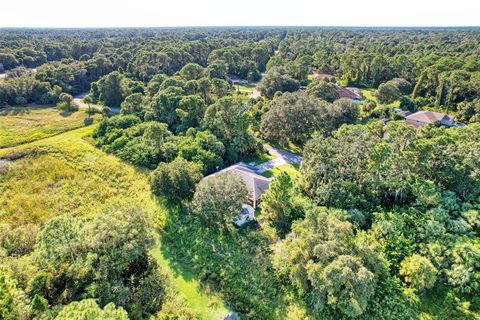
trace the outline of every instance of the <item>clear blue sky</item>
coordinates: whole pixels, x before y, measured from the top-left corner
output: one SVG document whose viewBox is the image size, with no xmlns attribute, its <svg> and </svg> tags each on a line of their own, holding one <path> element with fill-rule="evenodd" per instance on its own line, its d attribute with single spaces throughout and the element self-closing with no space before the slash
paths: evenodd
<svg viewBox="0 0 480 320">
<path fill-rule="evenodd" d="M 2 0 L 0 6 L 0 27 L 139 27 L 184 26 L 277 26 L 281 25 L 290 26 L 294 25 L 311 26 L 480 26 L 480 0 L 340 0 L 241 0 L 237 1 L 227 0 L 110 0 Z"/>
</svg>

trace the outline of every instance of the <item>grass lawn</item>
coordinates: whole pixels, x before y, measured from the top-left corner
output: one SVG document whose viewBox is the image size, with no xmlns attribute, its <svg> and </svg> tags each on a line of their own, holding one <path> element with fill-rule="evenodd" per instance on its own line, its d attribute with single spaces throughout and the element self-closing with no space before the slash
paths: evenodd
<svg viewBox="0 0 480 320">
<path fill-rule="evenodd" d="M 299 166 L 296 164 L 285 164 L 280 166 L 264 172 L 260 175 L 267 177 L 267 178 L 279 176 L 282 172 L 286 172 L 289 176 L 293 178 L 298 176 L 299 174 Z"/>
<path fill-rule="evenodd" d="M 248 163 L 253 163 L 256 165 L 266 162 L 275 158 L 275 157 L 267 152 L 262 152 L 264 153 L 257 154 L 256 156 L 248 158 L 243 159 L 242 161 L 245 163 L 250 164 Z"/>
<path fill-rule="evenodd" d="M 163 225 L 167 207 L 152 197 L 146 174 L 114 157 L 92 146 L 90 136 L 95 126 L 81 128 L 40 140 L 13 147 L 0 149 L 0 158 L 14 155 L 22 157 L 0 168 L 0 223 L 15 225 L 30 223 L 40 224 L 57 215 L 68 212 L 74 215 L 94 215 L 102 206 L 121 201 L 134 202 L 152 214 L 158 226 Z M 172 268 L 173 259 L 157 246 L 152 253 L 164 270 L 171 275 L 174 285 L 201 319 L 222 319 L 229 311 L 220 297 L 203 291 L 197 279 L 187 272 L 178 272 L 179 267 Z"/>
<path fill-rule="evenodd" d="M 219 296 L 212 294 L 206 294 L 200 286 L 194 275 L 177 264 L 175 263 L 173 258 L 168 251 L 168 249 L 165 245 L 161 245 L 152 250 L 152 254 L 156 259 L 162 269 L 163 270 L 167 270 L 176 288 L 183 294 L 185 298 L 200 318 L 205 320 L 214 319 L 223 319 L 227 314 L 232 313 Z"/>
<path fill-rule="evenodd" d="M 17 108 L 14 107 L 0 110 L 0 148 L 15 146 L 24 143 L 31 142 L 84 126 L 83 122 L 86 116 L 85 111 L 80 111 L 68 114 L 60 114 L 58 110 L 52 107 L 38 106 L 37 107 Z"/>
<path fill-rule="evenodd" d="M 377 104 L 377 106 L 380 106 L 381 104 L 378 100 L 374 95 L 376 89 L 372 88 L 368 88 L 370 89 L 361 89 L 361 92 L 365 99 L 366 101 L 367 99 L 375 101 Z M 400 106 L 400 102 L 401 101 L 397 100 L 392 103 L 387 105 L 392 106 L 393 106 L 397 108 Z"/>
<path fill-rule="evenodd" d="M 278 142 L 266 139 L 265 142 L 272 146 L 298 155 L 302 155 L 303 151 L 303 147 L 299 145 L 297 145 L 291 142 L 288 143 L 288 145 L 279 144 Z"/>
<path fill-rule="evenodd" d="M 248 84 L 236 84 L 234 85 L 235 89 L 241 92 L 244 92 L 249 93 L 253 92 L 257 84 L 255 83 L 252 83 Z"/>
</svg>

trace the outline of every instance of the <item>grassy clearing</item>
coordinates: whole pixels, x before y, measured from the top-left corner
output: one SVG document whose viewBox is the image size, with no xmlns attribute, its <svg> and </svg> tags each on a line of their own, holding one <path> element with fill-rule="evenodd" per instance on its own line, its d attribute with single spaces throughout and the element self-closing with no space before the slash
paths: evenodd
<svg viewBox="0 0 480 320">
<path fill-rule="evenodd" d="M 151 198 L 148 183 L 145 175 L 132 167 L 125 164 L 116 158 L 106 154 L 96 148 L 87 141 L 92 132 L 94 127 L 90 126 L 71 131 L 66 133 L 15 147 L 0 150 L 0 157 L 22 154 L 27 154 L 9 165 L 0 177 L 0 202 L 2 209 L 1 221 L 15 224 L 34 223 L 41 223 L 56 215 L 66 212 L 76 215 L 83 215 L 93 212 L 100 204 L 117 199 L 130 199 L 140 202 L 146 209 L 158 211 L 159 209 Z"/>
<path fill-rule="evenodd" d="M 247 84 L 235 84 L 234 87 L 235 87 L 237 91 L 242 92 L 250 93 L 253 92 L 256 86 L 256 83 L 251 83 Z"/>
<path fill-rule="evenodd" d="M 76 215 L 91 215 L 98 211 L 98 208 L 106 204 L 127 201 L 134 202 L 152 214 L 158 226 L 162 226 L 168 208 L 162 203 L 152 197 L 147 179 L 147 174 L 96 148 L 92 145 L 90 136 L 95 126 L 85 127 L 33 142 L 0 150 L 0 158 L 8 156 L 22 157 L 0 168 L 0 222 L 15 225 L 30 223 L 41 224 L 52 217 L 67 212 Z M 228 312 L 224 302 L 216 295 L 203 292 L 198 281 L 189 272 L 179 272 L 179 267 L 172 268 L 173 258 L 157 247 L 152 253 L 163 269 L 172 276 L 173 283 L 189 304 L 198 314 L 201 319 L 222 319 Z"/>
<path fill-rule="evenodd" d="M 280 175 L 283 172 L 287 173 L 290 177 L 294 178 L 298 176 L 299 174 L 299 166 L 296 164 L 285 164 L 280 166 L 264 172 L 260 175 L 267 177 L 267 178 L 276 177 Z"/>
<path fill-rule="evenodd" d="M 60 114 L 58 110 L 52 107 L 42 106 L 24 108 L 14 107 L 0 110 L 0 148 L 4 148 L 18 145 L 24 143 L 30 142 L 45 138 L 78 128 L 83 126 L 86 115 L 84 111 L 80 111 L 67 114 Z"/>
<path fill-rule="evenodd" d="M 377 105 L 378 106 L 382 105 L 375 96 L 374 93 L 375 93 L 375 89 L 374 88 L 371 88 L 367 89 L 361 89 L 361 92 L 366 101 L 367 99 L 375 101 Z M 398 107 L 400 106 L 400 102 L 401 101 L 397 100 L 392 103 L 387 105 L 395 107 L 399 108 Z"/>
<path fill-rule="evenodd" d="M 205 294 L 200 286 L 200 284 L 192 273 L 186 270 L 174 262 L 172 255 L 168 252 L 168 248 L 165 244 L 157 247 L 152 251 L 152 255 L 155 257 L 161 268 L 169 273 L 174 285 L 183 295 L 193 309 L 201 319 L 221 319 L 231 312 L 218 295 L 210 294 Z"/>
</svg>

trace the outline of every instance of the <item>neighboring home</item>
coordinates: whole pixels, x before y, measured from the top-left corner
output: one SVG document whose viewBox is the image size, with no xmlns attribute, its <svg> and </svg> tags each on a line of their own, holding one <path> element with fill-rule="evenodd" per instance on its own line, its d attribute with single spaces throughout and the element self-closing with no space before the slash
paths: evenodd
<svg viewBox="0 0 480 320">
<path fill-rule="evenodd" d="M 249 193 L 248 197 L 251 204 L 244 204 L 240 216 L 234 222 L 238 227 L 249 221 L 254 220 L 254 210 L 258 207 L 261 197 L 265 192 L 268 188 L 271 180 L 258 174 L 246 164 L 242 162 L 240 162 L 234 165 L 233 165 L 211 175 L 210 176 L 216 175 L 223 172 L 229 172 L 238 176 L 241 177 Z"/>
<path fill-rule="evenodd" d="M 451 115 L 436 112 L 428 111 L 419 111 L 409 115 L 405 117 L 405 123 L 413 126 L 417 128 L 422 127 L 428 124 L 435 123 L 446 126 L 450 126 L 454 125 L 454 119 Z"/>
<path fill-rule="evenodd" d="M 244 85 L 249 83 L 248 80 L 246 80 L 242 79 L 237 76 L 233 75 L 228 75 L 227 78 L 229 80 L 233 83 L 236 84 L 244 84 Z"/>
<path fill-rule="evenodd" d="M 330 74 L 319 71 L 314 71 L 314 72 L 312 76 L 313 80 L 317 81 L 324 80 L 330 80 L 334 78 L 334 76 Z"/>
<path fill-rule="evenodd" d="M 361 100 L 362 98 L 362 96 L 360 91 L 358 88 L 348 87 L 349 88 L 345 87 L 337 86 L 340 98 L 346 98 L 354 100 Z"/>
</svg>

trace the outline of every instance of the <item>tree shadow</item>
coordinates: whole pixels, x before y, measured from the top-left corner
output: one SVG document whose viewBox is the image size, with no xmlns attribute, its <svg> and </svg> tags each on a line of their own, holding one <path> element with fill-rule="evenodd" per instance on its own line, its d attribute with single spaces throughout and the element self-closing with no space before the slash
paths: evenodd
<svg viewBox="0 0 480 320">
<path fill-rule="evenodd" d="M 13 116 L 22 115 L 30 113 L 31 109 L 28 107 L 5 107 L 7 108 L 0 109 L 0 116 Z"/>
<path fill-rule="evenodd" d="M 67 118 L 69 117 L 76 112 L 78 111 L 69 111 L 65 110 L 63 111 L 62 111 L 59 113 L 62 117 Z"/>
</svg>

